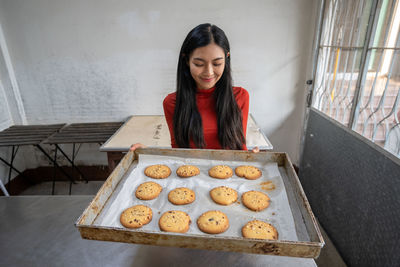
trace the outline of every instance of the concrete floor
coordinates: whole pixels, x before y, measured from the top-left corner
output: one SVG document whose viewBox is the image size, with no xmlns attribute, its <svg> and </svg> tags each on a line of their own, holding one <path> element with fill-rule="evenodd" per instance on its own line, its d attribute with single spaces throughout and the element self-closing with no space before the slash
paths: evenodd
<svg viewBox="0 0 400 267">
<path fill-rule="evenodd" d="M 320 226 L 321 231 L 323 236 L 326 243 L 324 247 L 321 251 L 319 258 L 315 260 L 316 264 L 321 267 L 346 267 L 346 265 L 339 254 L 335 247 L 327 235 L 322 227 Z M 82 183 L 72 184 L 71 195 L 95 195 L 98 191 L 104 182 L 105 181 L 90 181 L 87 183 Z M 51 195 L 52 189 L 52 182 L 44 182 L 31 187 L 21 193 L 20 195 Z M 66 181 L 67 182 L 55 182 L 55 195 L 68 195 L 70 183 Z"/>
</svg>

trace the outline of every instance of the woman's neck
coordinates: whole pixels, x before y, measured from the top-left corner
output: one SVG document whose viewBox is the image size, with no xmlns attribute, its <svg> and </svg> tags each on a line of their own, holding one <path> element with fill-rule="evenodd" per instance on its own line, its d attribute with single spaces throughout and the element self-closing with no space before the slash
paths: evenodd
<svg viewBox="0 0 400 267">
<path fill-rule="evenodd" d="M 210 94 L 214 92 L 215 90 L 215 85 L 214 87 L 207 89 L 201 89 L 197 88 L 197 93 L 204 94 Z"/>
</svg>

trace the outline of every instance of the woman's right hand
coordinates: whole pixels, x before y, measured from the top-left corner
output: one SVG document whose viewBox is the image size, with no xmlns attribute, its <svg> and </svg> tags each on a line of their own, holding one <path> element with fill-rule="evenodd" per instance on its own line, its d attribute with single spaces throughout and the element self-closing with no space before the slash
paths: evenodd
<svg viewBox="0 0 400 267">
<path fill-rule="evenodd" d="M 139 148 L 144 148 L 148 147 L 140 143 L 134 143 L 136 144 L 132 144 L 130 147 L 129 151 L 134 151 Z"/>
</svg>

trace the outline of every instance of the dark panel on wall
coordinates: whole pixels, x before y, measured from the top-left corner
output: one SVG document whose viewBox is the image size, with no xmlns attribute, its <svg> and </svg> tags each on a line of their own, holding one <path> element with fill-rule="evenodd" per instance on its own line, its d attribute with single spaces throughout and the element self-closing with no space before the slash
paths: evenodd
<svg viewBox="0 0 400 267">
<path fill-rule="evenodd" d="M 311 109 L 307 129 L 304 150 L 299 175 L 302 184 L 316 216 L 338 249 L 346 263 L 350 266 L 400 266 L 400 164 L 398 159 L 372 144 L 368 144 L 365 138 L 352 132 L 335 122 L 318 111 Z"/>
</svg>

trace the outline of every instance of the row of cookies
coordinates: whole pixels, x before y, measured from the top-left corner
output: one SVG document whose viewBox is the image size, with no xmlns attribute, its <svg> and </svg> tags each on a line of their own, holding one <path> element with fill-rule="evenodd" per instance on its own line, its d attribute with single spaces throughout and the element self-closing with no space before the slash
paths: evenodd
<svg viewBox="0 0 400 267">
<path fill-rule="evenodd" d="M 270 203 L 270 199 L 268 195 L 262 192 L 251 190 L 243 193 L 241 198 L 244 206 L 253 211 L 260 211 L 266 209 Z M 229 205 L 237 201 L 238 197 L 237 191 L 227 186 L 220 186 L 212 189 L 209 193 L 212 200 L 219 205 Z M 181 205 L 189 204 L 195 201 L 196 195 L 194 191 L 185 187 L 181 187 L 171 190 L 168 194 L 168 199 L 172 204 Z M 146 182 L 139 185 L 136 190 L 135 195 L 139 200 L 151 200 L 157 198 L 163 189 L 162 186 L 154 182 Z"/>
<path fill-rule="evenodd" d="M 172 204 L 179 205 L 183 205 L 192 203 L 196 197 L 194 191 L 188 188 L 184 187 L 180 187 L 174 189 L 170 191 L 168 195 L 168 199 Z M 135 195 L 138 199 L 143 200 L 152 200 L 158 197 L 163 189 L 162 186 L 157 183 L 153 182 L 146 182 L 139 185 L 135 191 Z"/>
<path fill-rule="evenodd" d="M 171 169 L 166 165 L 161 164 L 157 164 L 146 167 L 144 171 L 145 175 L 152 178 L 157 179 L 165 179 L 171 175 Z M 255 166 L 247 165 L 242 165 L 235 168 L 235 174 L 240 177 L 243 177 L 250 180 L 254 180 L 260 178 L 262 175 L 262 171 Z M 219 179 L 226 179 L 232 177 L 233 173 L 233 169 L 226 165 L 216 165 L 209 169 L 208 173 L 211 177 Z M 179 177 L 186 178 L 194 176 L 200 174 L 200 170 L 197 166 L 191 165 L 183 165 L 177 168 L 176 173 Z"/>
<path fill-rule="evenodd" d="M 226 214 L 217 210 L 211 210 L 200 215 L 197 220 L 197 226 L 202 232 L 210 234 L 219 234 L 225 232 L 229 227 L 229 220 Z M 161 215 L 158 222 L 160 230 L 167 232 L 186 233 L 189 229 L 191 222 L 190 216 L 185 212 L 177 210 L 172 210 L 166 212 Z M 129 228 L 139 228 L 151 222 L 153 215 L 152 209 L 144 205 L 136 205 L 124 210 L 121 214 L 120 219 L 122 226 Z M 252 220 L 244 225 L 241 230 L 243 237 L 248 238 L 267 239 L 274 240 L 278 240 L 278 232 L 274 226 L 266 222 L 258 220 Z"/>
</svg>

